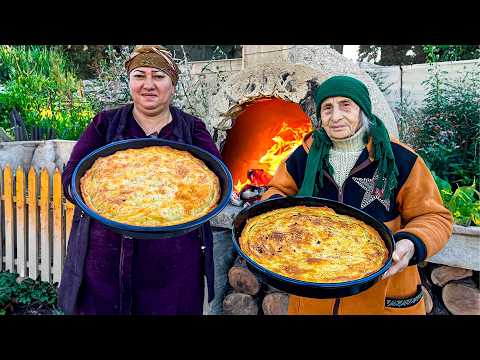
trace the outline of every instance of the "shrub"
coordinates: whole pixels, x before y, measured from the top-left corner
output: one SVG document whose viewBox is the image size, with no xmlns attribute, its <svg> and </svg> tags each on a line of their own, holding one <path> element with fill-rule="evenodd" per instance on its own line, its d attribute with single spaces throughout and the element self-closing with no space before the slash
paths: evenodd
<svg viewBox="0 0 480 360">
<path fill-rule="evenodd" d="M 5 81 L 13 80 L 17 77 L 22 75 L 35 74 L 43 75 L 49 77 L 55 73 L 57 75 L 68 71 L 68 65 L 61 53 L 54 48 L 50 49 L 38 46 L 0 46 L 0 82 L 4 83 Z"/>
<path fill-rule="evenodd" d="M 83 80 L 88 79 L 93 79 L 97 76 L 100 63 L 105 57 L 105 53 L 106 45 L 64 45 L 60 48 L 67 56 L 70 62 L 73 66 L 77 77 Z"/>
<path fill-rule="evenodd" d="M 424 83 L 427 89 L 427 95 L 425 99 L 423 112 L 426 120 L 417 135 L 418 151 L 427 164 L 439 177 L 459 186 L 477 183 L 480 175 L 479 157 L 480 147 L 480 66 L 473 70 L 463 73 L 461 77 L 453 80 L 448 79 L 445 72 L 440 71 L 434 65 L 429 69 L 430 75 Z"/>
<path fill-rule="evenodd" d="M 403 101 L 395 105 L 393 109 L 399 129 L 400 140 L 415 148 L 425 159 L 431 169 L 453 182 L 459 182 L 464 185 L 472 183 L 473 179 L 478 177 L 478 167 L 480 119 L 480 64 L 475 70 L 464 73 L 454 80 L 447 78 L 448 73 L 440 71 L 433 67 L 429 69 L 429 77 L 423 84 L 427 90 L 427 95 L 421 107 L 414 105 L 407 90 L 404 94 Z M 453 159 L 453 163 L 447 163 Z"/>
<path fill-rule="evenodd" d="M 423 50 L 426 56 L 426 61 L 432 63 L 436 62 L 451 61 L 467 60 L 476 59 L 480 58 L 480 45 L 423 45 Z"/>
<path fill-rule="evenodd" d="M 199 74 L 191 74 L 191 65 L 187 59 L 186 51 L 186 46 L 180 45 L 179 46 L 183 53 L 174 53 L 175 60 L 178 64 L 181 71 L 177 85 L 175 95 L 173 101 L 174 105 L 201 118 L 205 118 L 208 114 L 209 106 L 208 100 L 219 90 L 219 85 L 226 80 L 226 73 L 222 72 L 218 69 L 213 61 L 206 61 Z M 124 64 L 135 46 L 107 46 L 106 51 L 106 57 L 100 64 L 98 72 L 98 77 L 86 90 L 87 96 L 94 105 L 94 110 L 97 112 L 101 110 L 119 106 L 131 102 L 131 98 L 128 83 L 128 77 L 124 67 Z M 216 51 L 220 51 L 218 45 Z M 215 82 L 217 86 L 211 86 Z"/>
<path fill-rule="evenodd" d="M 131 101 L 128 84 L 128 77 L 124 65 L 134 47 L 130 45 L 116 47 L 112 46 L 107 46 L 105 50 L 105 58 L 100 61 L 97 78 L 92 83 L 92 88 L 86 91 L 86 96 L 92 104 L 95 112 L 123 105 Z"/>
<path fill-rule="evenodd" d="M 0 126 L 8 130 L 12 126 L 9 117 L 10 112 L 14 109 L 18 111 L 25 123 L 27 133 L 31 136 L 34 127 L 45 129 L 54 129 L 55 137 L 61 139 L 76 140 L 91 120 L 93 113 L 92 105 L 83 95 L 82 83 L 76 79 L 64 54 L 59 49 L 33 46 L 20 46 L 16 47 L 0 46 L 0 53 L 1 64 L 0 73 L 6 80 L 3 91 L 0 95 Z"/>
<path fill-rule="evenodd" d="M 444 204 L 450 211 L 454 219 L 455 223 L 465 226 L 475 225 L 480 226 L 480 200 L 479 198 L 480 192 L 476 190 L 475 182 L 469 186 L 460 186 L 454 191 L 449 183 L 439 177 L 433 172 L 433 176 L 438 187 Z"/>
<path fill-rule="evenodd" d="M 28 278 L 20 280 L 17 273 L 12 273 L 8 272 L 0 272 L 0 315 L 5 315 L 11 313 L 36 314 L 61 314 L 61 311 L 56 307 L 57 301 L 56 284 L 51 284 L 47 282 Z"/>
<path fill-rule="evenodd" d="M 425 116 L 422 110 L 417 107 L 412 101 L 409 93 L 406 93 L 401 102 L 397 102 L 393 108 L 399 131 L 399 140 L 415 149 L 419 148 L 422 144 L 419 144 L 418 134 L 423 126 L 423 121 Z"/>
</svg>

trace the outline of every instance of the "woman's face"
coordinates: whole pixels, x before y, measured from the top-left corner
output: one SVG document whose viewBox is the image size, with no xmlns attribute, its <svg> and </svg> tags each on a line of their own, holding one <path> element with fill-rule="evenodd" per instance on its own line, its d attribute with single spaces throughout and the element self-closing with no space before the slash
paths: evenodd
<svg viewBox="0 0 480 360">
<path fill-rule="evenodd" d="M 154 113 L 160 111 L 165 107 L 170 105 L 175 89 L 170 77 L 165 73 L 157 68 L 147 67 L 140 67 L 131 71 L 129 78 L 129 83 L 130 91 L 134 104 L 139 110 L 148 114 Z"/>
<path fill-rule="evenodd" d="M 354 135 L 361 125 L 360 116 L 360 107 L 351 99 L 339 96 L 337 97 L 331 97 L 324 100 L 321 105 L 320 112 L 322 126 L 325 130 L 328 136 L 332 139 L 345 139 Z"/>
</svg>

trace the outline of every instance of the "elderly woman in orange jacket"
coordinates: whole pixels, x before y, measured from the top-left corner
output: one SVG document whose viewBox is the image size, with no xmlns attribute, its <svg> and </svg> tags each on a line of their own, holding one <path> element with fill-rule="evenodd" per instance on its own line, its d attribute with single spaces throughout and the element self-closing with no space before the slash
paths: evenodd
<svg viewBox="0 0 480 360">
<path fill-rule="evenodd" d="M 323 83 L 313 92 L 318 115 L 322 127 L 305 136 L 303 145 L 298 147 L 279 167 L 262 199 L 288 195 L 304 195 L 321 197 L 339 201 L 357 208 L 384 222 L 393 232 L 396 242 L 392 266 L 384 275 L 383 279 L 367 290 L 357 295 L 335 299 L 313 299 L 289 295 L 288 314 L 425 314 L 425 310 L 417 264 L 441 250 L 450 237 L 452 229 L 452 215 L 443 205 L 437 186 L 423 160 L 410 148 L 390 138 L 382 121 L 372 113 L 370 96 L 366 87 L 362 82 L 347 76 L 334 76 Z"/>
</svg>

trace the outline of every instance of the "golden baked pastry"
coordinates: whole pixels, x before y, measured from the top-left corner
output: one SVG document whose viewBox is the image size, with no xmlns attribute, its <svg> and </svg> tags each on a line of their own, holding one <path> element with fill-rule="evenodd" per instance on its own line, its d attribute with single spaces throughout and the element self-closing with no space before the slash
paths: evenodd
<svg viewBox="0 0 480 360">
<path fill-rule="evenodd" d="M 219 179 L 203 162 L 186 151 L 175 149 L 168 146 L 150 146 L 145 148 L 120 150 L 109 156 L 98 158 L 80 180 L 81 193 L 87 206 L 105 218 L 129 225 L 144 226 L 165 226 L 183 223 L 194 220 L 203 216 L 215 208 L 219 200 L 221 191 Z"/>
<path fill-rule="evenodd" d="M 242 232 L 239 242 L 240 247 L 245 254 L 260 265 L 273 272 L 297 280 L 320 283 L 334 283 L 359 279 L 369 275 L 380 269 L 388 259 L 388 251 L 381 237 L 375 229 L 361 221 L 350 216 L 338 214 L 329 207 L 294 206 L 287 208 L 278 209 L 261 214 L 248 220 Z"/>
</svg>

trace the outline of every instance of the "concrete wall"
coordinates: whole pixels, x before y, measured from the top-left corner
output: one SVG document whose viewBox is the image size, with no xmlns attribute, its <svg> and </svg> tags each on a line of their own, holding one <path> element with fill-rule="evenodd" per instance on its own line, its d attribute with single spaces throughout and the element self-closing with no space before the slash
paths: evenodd
<svg viewBox="0 0 480 360">
<path fill-rule="evenodd" d="M 392 85 L 388 88 L 389 92 L 386 96 L 386 98 L 392 108 L 399 104 L 401 100 L 407 99 L 413 106 L 420 107 L 426 95 L 426 89 L 421 83 L 429 78 L 429 74 L 428 70 L 433 66 L 429 64 L 418 64 L 406 66 L 381 66 L 368 63 L 359 63 L 359 67 L 367 71 L 372 71 L 377 73 L 384 77 L 383 82 L 387 85 Z M 445 71 L 449 74 L 446 77 L 450 79 L 457 79 L 465 74 L 465 72 L 475 70 L 480 70 L 480 59 L 469 60 L 450 62 L 435 63 L 441 71 Z"/>
<path fill-rule="evenodd" d="M 194 75 L 190 72 L 190 79 L 184 85 L 189 90 L 183 99 L 177 98 L 178 104 L 203 119 L 211 133 L 213 130 L 218 146 L 225 138 L 225 130 L 231 127 L 235 116 L 241 112 L 243 105 L 259 97 L 272 96 L 299 103 L 315 125 L 317 121 L 313 102 L 309 89 L 312 83 L 320 83 L 331 76 L 343 74 L 357 78 L 365 83 L 371 94 L 373 111 L 383 120 L 388 130 L 393 136 L 398 138 L 398 129 L 393 112 L 380 89 L 367 73 L 356 64 L 331 48 L 327 45 L 244 45 L 240 72 L 237 67 L 234 72 L 218 72 L 214 75 L 198 73 Z M 188 64 L 192 66 L 202 67 L 197 64 Z M 202 88 L 196 84 L 206 84 Z M 177 94 L 183 90 L 177 88 Z"/>
</svg>

